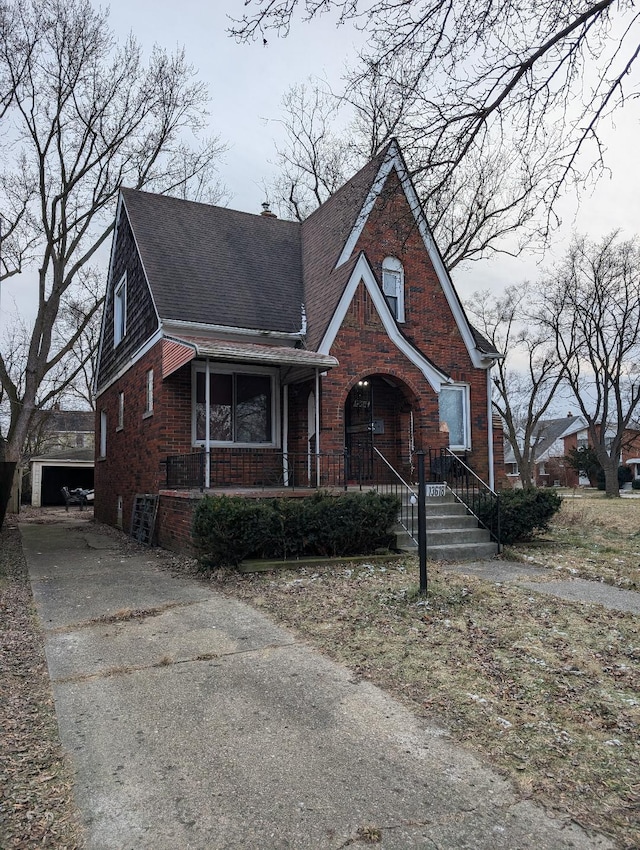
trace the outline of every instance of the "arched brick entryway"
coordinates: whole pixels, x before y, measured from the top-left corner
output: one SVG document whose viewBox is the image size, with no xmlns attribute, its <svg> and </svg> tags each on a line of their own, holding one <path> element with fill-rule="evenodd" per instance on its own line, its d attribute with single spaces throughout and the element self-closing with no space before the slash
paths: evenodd
<svg viewBox="0 0 640 850">
<path fill-rule="evenodd" d="M 347 395 L 344 407 L 345 443 L 350 459 L 350 478 L 366 480 L 373 474 L 374 457 L 373 445 L 379 450 L 387 460 L 403 477 L 412 478 L 415 446 L 415 423 L 419 415 L 419 399 L 407 384 L 395 376 L 382 374 L 370 374 L 362 377 L 352 386 Z"/>
</svg>

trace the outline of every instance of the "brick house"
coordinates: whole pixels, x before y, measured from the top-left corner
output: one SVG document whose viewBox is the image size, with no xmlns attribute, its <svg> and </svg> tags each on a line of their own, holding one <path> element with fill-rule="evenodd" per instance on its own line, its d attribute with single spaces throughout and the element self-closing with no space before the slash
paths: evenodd
<svg viewBox="0 0 640 850">
<path fill-rule="evenodd" d="M 373 446 L 404 478 L 413 478 L 416 449 L 449 448 L 464 455 L 476 474 L 493 486 L 495 454 L 502 466 L 501 434 L 494 433 L 490 400 L 490 368 L 500 354 L 470 325 L 430 232 L 397 144 L 392 142 L 302 223 L 277 219 L 267 208 L 258 215 L 127 189 L 121 191 L 116 217 L 96 379 L 96 518 L 127 529 L 134 494 L 160 493 L 160 543 L 171 546 L 188 535 L 189 511 L 175 485 L 193 462 L 201 470 L 204 488 L 327 485 L 370 478 Z"/>
<path fill-rule="evenodd" d="M 581 416 L 570 413 L 564 417 L 540 420 L 533 433 L 533 455 L 535 459 L 533 476 L 535 486 L 541 487 L 552 486 L 575 487 L 589 482 L 579 479 L 578 473 L 567 465 L 565 459 L 571 448 L 580 448 L 589 444 L 586 420 Z M 513 449 L 507 444 L 504 451 L 504 459 L 508 477 L 514 486 L 520 486 L 519 474 Z"/>
</svg>

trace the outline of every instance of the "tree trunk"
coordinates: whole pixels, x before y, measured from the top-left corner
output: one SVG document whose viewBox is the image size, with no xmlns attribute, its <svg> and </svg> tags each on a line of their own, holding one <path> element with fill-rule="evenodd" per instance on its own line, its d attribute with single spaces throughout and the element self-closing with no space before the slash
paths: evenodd
<svg viewBox="0 0 640 850">
<path fill-rule="evenodd" d="M 16 461 L 2 461 L 0 464 L 0 530 L 3 524 L 11 494 L 17 465 Z"/>
<path fill-rule="evenodd" d="M 620 491 L 618 477 L 618 465 L 617 461 L 613 461 L 610 463 L 602 466 L 605 474 L 605 494 L 607 497 L 618 498 L 620 497 Z"/>
</svg>

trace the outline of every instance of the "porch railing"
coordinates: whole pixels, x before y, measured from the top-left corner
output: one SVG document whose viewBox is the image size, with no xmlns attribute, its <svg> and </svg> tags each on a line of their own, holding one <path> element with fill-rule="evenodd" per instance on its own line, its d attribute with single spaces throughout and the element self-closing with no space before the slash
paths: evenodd
<svg viewBox="0 0 640 850">
<path fill-rule="evenodd" d="M 346 489 L 347 479 L 345 472 L 348 464 L 344 453 L 316 454 L 238 449 L 212 452 L 210 456 L 209 488 L 268 488 L 285 487 L 293 489 L 300 488 L 325 488 L 340 487 Z M 164 462 L 166 487 L 171 488 L 205 489 L 206 484 L 207 452 L 196 453 L 168 456 Z"/>
<path fill-rule="evenodd" d="M 165 468 L 165 484 L 168 489 L 198 489 L 203 490 L 205 485 L 205 468 L 206 454 L 202 452 L 191 453 L 169 456 L 162 462 Z"/>
<path fill-rule="evenodd" d="M 430 481 L 445 483 L 456 499 L 465 506 L 484 528 L 488 530 L 500 548 L 500 496 L 479 478 L 463 459 L 447 448 L 436 450 L 429 450 Z"/>
</svg>

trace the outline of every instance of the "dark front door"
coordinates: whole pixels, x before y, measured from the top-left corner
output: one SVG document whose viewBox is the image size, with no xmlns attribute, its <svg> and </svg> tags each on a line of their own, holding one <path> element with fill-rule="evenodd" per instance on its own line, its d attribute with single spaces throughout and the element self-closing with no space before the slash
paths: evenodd
<svg viewBox="0 0 640 850">
<path fill-rule="evenodd" d="M 363 379 L 350 392 L 348 397 L 345 411 L 346 443 L 348 454 L 348 479 L 358 481 L 371 480 L 373 472 L 373 402 L 372 383 L 370 379 Z"/>
</svg>

